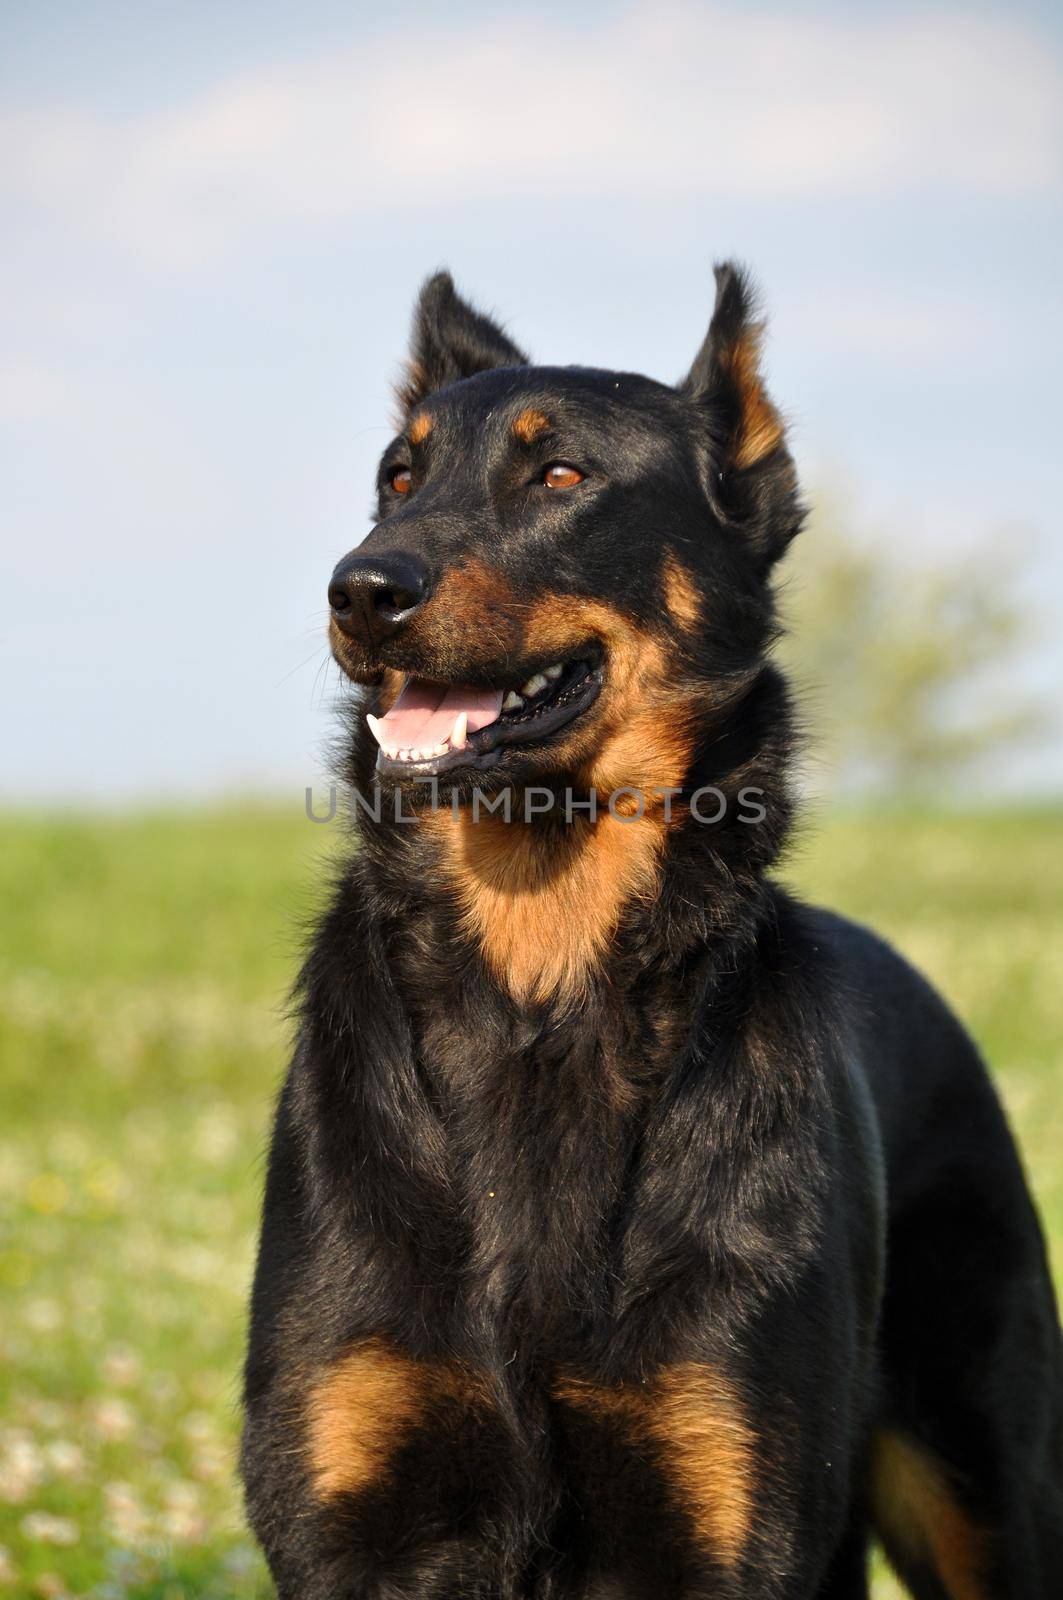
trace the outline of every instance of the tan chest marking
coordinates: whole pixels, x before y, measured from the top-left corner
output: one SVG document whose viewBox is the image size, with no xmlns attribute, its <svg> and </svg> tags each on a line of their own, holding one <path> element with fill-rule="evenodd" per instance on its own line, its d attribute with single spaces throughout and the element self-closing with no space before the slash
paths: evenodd
<svg viewBox="0 0 1063 1600">
<path fill-rule="evenodd" d="M 748 1544 L 754 1516 L 756 1476 L 756 1437 L 745 1416 L 735 1384 L 711 1367 L 685 1362 L 659 1374 L 644 1385 L 607 1388 L 570 1377 L 556 1387 L 557 1399 L 598 1420 L 607 1422 L 637 1445 L 650 1446 L 654 1460 L 696 1535 L 724 1564 L 736 1565 Z"/>
<path fill-rule="evenodd" d="M 872 1449 L 872 1508 L 875 1524 L 889 1555 L 929 1564 L 951 1600 L 986 1600 L 988 1592 L 981 1579 L 987 1564 L 987 1537 L 966 1512 L 951 1487 L 942 1464 L 914 1440 L 888 1430 L 876 1434 Z"/>
<path fill-rule="evenodd" d="M 465 928 L 476 940 L 490 969 L 518 1000 L 539 1001 L 556 995 L 569 1000 L 578 996 L 590 969 L 602 959 L 628 902 L 654 893 L 663 832 L 659 822 L 649 817 L 621 821 L 605 814 L 594 824 L 578 822 L 547 831 L 537 826 L 482 816 L 475 822 L 465 810 L 457 819 L 440 812 L 439 821 L 446 836 L 446 870 L 459 899 Z"/>
<path fill-rule="evenodd" d="M 311 1387 L 306 1410 L 306 1448 L 312 1486 L 320 1498 L 357 1492 L 377 1480 L 386 1471 L 389 1460 L 413 1428 L 453 1406 L 482 1409 L 490 1403 L 485 1381 L 453 1364 L 415 1361 L 375 1339 L 357 1346 L 317 1378 Z"/>
</svg>

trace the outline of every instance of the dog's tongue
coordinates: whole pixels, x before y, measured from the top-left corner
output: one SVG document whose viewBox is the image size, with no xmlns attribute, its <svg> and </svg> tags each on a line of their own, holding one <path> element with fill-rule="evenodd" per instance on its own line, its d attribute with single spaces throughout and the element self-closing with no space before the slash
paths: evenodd
<svg viewBox="0 0 1063 1600">
<path fill-rule="evenodd" d="M 416 749 L 427 751 L 449 740 L 457 718 L 464 714 L 467 719 L 467 732 L 473 732 L 490 724 L 500 715 L 503 697 L 502 690 L 485 690 L 463 685 L 450 686 L 410 677 L 393 707 L 383 718 L 370 720 L 370 725 L 379 744 L 387 750 Z"/>
</svg>

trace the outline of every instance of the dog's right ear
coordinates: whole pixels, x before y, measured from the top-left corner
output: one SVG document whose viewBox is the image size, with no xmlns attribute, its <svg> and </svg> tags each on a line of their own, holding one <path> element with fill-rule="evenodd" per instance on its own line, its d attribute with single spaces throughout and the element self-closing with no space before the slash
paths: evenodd
<svg viewBox="0 0 1063 1600">
<path fill-rule="evenodd" d="M 760 344 L 764 326 L 756 314 L 756 297 L 748 276 L 732 263 L 721 263 L 715 267 L 716 299 L 709 331 L 689 373 L 678 389 L 696 403 L 705 418 L 706 434 L 712 445 L 712 480 L 709 486 L 709 501 L 725 520 L 742 526 L 750 546 L 769 565 L 781 555 L 800 527 L 803 514 L 799 503 L 793 461 L 786 446 L 783 419 L 767 393 L 760 369 Z"/>
<path fill-rule="evenodd" d="M 446 385 L 493 368 L 528 365 L 528 357 L 512 343 L 492 319 L 479 312 L 458 295 L 449 272 L 441 271 L 426 280 L 420 291 L 413 319 L 410 355 L 403 381 L 398 388 L 398 400 L 405 415 L 429 394 Z"/>
</svg>

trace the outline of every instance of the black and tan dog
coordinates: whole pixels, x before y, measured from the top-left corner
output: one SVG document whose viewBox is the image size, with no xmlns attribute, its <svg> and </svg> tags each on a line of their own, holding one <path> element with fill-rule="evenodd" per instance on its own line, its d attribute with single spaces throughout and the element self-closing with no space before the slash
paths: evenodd
<svg viewBox="0 0 1063 1600">
<path fill-rule="evenodd" d="M 766 876 L 788 829 L 789 698 L 769 653 L 774 631 L 771 572 L 802 520 L 780 417 L 763 390 L 746 284 L 725 266 L 708 338 L 678 389 L 625 373 L 535 367 L 440 274 L 422 292 L 400 431 L 380 463 L 378 527 L 332 576 L 334 656 L 359 686 L 348 771 L 361 796 L 357 842 L 302 973 L 300 1039 L 277 1114 L 252 1310 L 243 1469 L 250 1515 L 284 1600 L 736 1597 L 859 1600 L 872 1527 L 920 1600 L 1058 1600 L 1063 1594 L 1063 1391 L 1058 1323 L 1040 1231 L 998 1102 L 970 1041 L 925 983 L 870 933 L 793 901 Z"/>
</svg>

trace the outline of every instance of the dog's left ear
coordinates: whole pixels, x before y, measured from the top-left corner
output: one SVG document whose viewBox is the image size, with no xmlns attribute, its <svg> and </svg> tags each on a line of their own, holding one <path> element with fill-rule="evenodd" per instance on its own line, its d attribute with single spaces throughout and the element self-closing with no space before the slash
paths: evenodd
<svg viewBox="0 0 1063 1600">
<path fill-rule="evenodd" d="M 449 273 L 443 270 L 426 280 L 420 292 L 414 314 L 410 353 L 404 382 L 399 387 L 398 398 L 405 414 L 434 390 L 492 368 L 528 365 L 528 357 L 512 343 L 498 325 L 459 296 Z"/>
<path fill-rule="evenodd" d="M 760 348 L 764 325 L 757 315 L 756 297 L 748 278 L 733 262 L 715 266 L 716 302 L 708 333 L 688 375 L 678 388 L 704 409 L 712 460 L 711 500 L 725 520 L 742 523 L 751 541 L 769 564 L 781 555 L 801 524 L 793 462 L 786 447 L 782 417 L 766 392 L 760 370 Z"/>
</svg>

